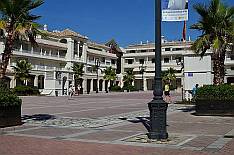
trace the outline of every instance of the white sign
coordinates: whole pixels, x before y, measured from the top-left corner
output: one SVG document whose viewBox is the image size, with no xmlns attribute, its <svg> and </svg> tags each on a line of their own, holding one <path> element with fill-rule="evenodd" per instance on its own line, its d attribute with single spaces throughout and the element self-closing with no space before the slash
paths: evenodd
<svg viewBox="0 0 234 155">
<path fill-rule="evenodd" d="M 188 19 L 188 0 L 163 0 L 162 7 L 162 21 L 187 21 Z"/>
</svg>

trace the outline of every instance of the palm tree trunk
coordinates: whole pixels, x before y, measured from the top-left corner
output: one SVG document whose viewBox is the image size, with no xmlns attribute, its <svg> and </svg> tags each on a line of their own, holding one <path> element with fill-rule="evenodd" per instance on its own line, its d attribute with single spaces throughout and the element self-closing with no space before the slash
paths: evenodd
<svg viewBox="0 0 234 155">
<path fill-rule="evenodd" d="M 219 85 L 224 83 L 225 71 L 225 67 L 224 63 L 225 59 L 225 51 L 223 51 L 213 54 L 213 65 L 214 77 L 213 81 L 214 85 Z"/>
<path fill-rule="evenodd" d="M 14 40 L 13 33 L 13 25 L 11 24 L 9 24 L 9 27 L 8 25 L 6 31 L 8 35 L 7 34 L 6 40 L 5 47 L 4 51 L 2 55 L 2 62 L 0 64 L 0 79 L 3 79 L 6 74 L 6 70 L 11 56 L 13 47 Z"/>
</svg>

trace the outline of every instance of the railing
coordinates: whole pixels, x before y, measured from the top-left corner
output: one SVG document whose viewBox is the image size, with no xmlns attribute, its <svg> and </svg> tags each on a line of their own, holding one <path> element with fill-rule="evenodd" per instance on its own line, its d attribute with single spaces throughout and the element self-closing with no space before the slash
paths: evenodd
<svg viewBox="0 0 234 155">
<path fill-rule="evenodd" d="M 37 51 L 31 51 L 15 49 L 14 51 L 15 53 L 13 54 L 21 55 L 25 55 L 33 57 L 38 57 L 48 59 L 57 59 L 55 60 L 60 59 L 65 59 L 65 55 L 58 55 L 58 54 L 56 55 L 51 53 L 51 56 L 50 53 L 44 53 Z"/>
</svg>

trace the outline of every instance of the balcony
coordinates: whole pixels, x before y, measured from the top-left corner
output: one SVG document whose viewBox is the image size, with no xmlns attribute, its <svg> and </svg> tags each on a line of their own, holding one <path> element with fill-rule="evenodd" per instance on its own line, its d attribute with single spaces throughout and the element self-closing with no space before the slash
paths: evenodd
<svg viewBox="0 0 234 155">
<path fill-rule="evenodd" d="M 87 52 L 92 54 L 93 55 L 97 55 L 106 57 L 115 58 L 117 59 L 117 56 L 114 54 L 103 51 L 100 51 L 92 49 L 88 49 Z"/>
<path fill-rule="evenodd" d="M 41 52 L 37 51 L 23 50 L 14 50 L 13 53 L 13 55 L 23 56 L 28 57 L 32 57 L 42 59 L 46 59 L 60 61 L 65 61 L 65 54 L 61 54 L 60 56 L 57 52 L 57 55 L 50 53 L 43 53 L 40 51 Z"/>
</svg>

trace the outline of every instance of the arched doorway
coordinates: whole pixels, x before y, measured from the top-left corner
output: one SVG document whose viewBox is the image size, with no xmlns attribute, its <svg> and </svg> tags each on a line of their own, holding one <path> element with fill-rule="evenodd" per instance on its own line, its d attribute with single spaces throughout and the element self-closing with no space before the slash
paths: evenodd
<svg viewBox="0 0 234 155">
<path fill-rule="evenodd" d="M 38 89 L 44 89 L 44 82 L 45 78 L 44 75 L 39 75 L 38 78 Z"/>
<path fill-rule="evenodd" d="M 227 83 L 230 84 L 234 84 L 234 77 L 228 77 L 227 79 Z"/>
<path fill-rule="evenodd" d="M 103 80 L 101 80 L 103 79 L 99 80 L 99 91 L 102 91 L 103 89 Z"/>
<path fill-rule="evenodd" d="M 87 79 L 87 94 L 91 93 L 90 92 L 91 86 L 91 79 Z"/>
<path fill-rule="evenodd" d="M 67 95 L 67 89 L 65 87 L 67 81 L 67 77 L 65 75 L 62 79 L 62 95 Z"/>
</svg>

